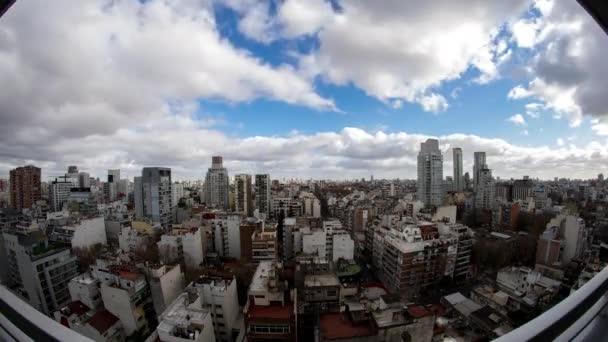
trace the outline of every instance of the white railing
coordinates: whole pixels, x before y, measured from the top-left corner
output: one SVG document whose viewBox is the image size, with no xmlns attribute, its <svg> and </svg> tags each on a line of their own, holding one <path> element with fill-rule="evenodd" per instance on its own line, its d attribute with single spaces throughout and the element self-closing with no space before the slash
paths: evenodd
<svg viewBox="0 0 608 342">
<path fill-rule="evenodd" d="M 5 286 L 0 285 L 0 340 L 13 341 L 55 341 L 92 342 L 92 340 L 60 324 L 43 314 L 8 290 Z"/>
<path fill-rule="evenodd" d="M 575 292 L 559 303 L 533 320 L 494 341 L 498 342 L 519 341 L 598 341 L 608 337 L 608 321 L 607 317 L 608 311 L 608 266 Z"/>
</svg>

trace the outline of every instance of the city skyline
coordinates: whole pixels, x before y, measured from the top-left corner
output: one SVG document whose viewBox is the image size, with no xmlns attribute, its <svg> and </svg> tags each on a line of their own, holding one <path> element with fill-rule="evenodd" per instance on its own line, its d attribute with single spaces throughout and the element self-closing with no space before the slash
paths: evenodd
<svg viewBox="0 0 608 342">
<path fill-rule="evenodd" d="M 0 176 L 19 165 L 34 164 L 44 169 L 43 179 L 62 174 L 67 165 L 76 165 L 99 177 L 106 168 L 119 168 L 132 177 L 144 166 L 170 166 L 178 179 L 201 179 L 211 155 L 222 155 L 232 173 L 269 173 L 278 178 L 353 179 L 373 174 L 380 178 L 415 178 L 417 146 L 428 138 L 440 140 L 445 168 L 451 168 L 451 147 L 463 147 L 464 170 L 470 170 L 473 151 L 486 151 L 494 175 L 502 178 L 541 177 L 593 178 L 608 167 L 606 104 L 598 89 L 607 89 L 601 45 L 607 41 L 602 31 L 577 4 L 542 0 L 464 4 L 438 3 L 418 4 L 408 11 L 399 3 L 370 8 L 365 2 L 287 1 L 274 7 L 265 2 L 234 1 L 226 2 L 209 1 L 169 4 L 158 1 L 118 1 L 107 7 L 97 2 L 70 2 L 66 0 L 46 6 L 18 1 L 0 21 L 0 54 L 8 61 L 0 72 L 2 84 L 17 84 L 1 96 Z M 95 20 L 72 24 L 81 13 L 89 13 Z M 415 25 L 407 25 L 410 13 L 422 19 Z M 585 72 L 586 65 L 597 65 L 596 73 Z M 142 25 L 140 29 L 133 25 L 137 16 Z M 442 25 L 436 25 L 435 18 L 444 18 Z M 301 9 L 312 15 L 304 19 Z"/>
</svg>

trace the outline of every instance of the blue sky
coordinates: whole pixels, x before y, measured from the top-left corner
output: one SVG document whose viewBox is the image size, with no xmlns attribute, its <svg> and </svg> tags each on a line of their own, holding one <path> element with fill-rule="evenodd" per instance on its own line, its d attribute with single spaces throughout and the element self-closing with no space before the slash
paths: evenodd
<svg viewBox="0 0 608 342">
<path fill-rule="evenodd" d="M 125 174 L 136 175 L 143 166 L 171 166 L 177 179 L 201 179 L 212 155 L 223 155 L 231 174 L 264 172 L 283 178 L 358 178 L 372 174 L 388 178 L 414 178 L 419 143 L 430 137 L 439 137 L 444 154 L 444 175 L 451 175 L 451 147 L 464 149 L 465 170 L 471 167 L 473 151 L 485 151 L 495 175 L 505 178 L 521 176 L 591 178 L 608 168 L 608 103 L 603 90 L 608 89 L 608 66 L 604 61 L 608 38 L 576 2 L 546 0 L 481 1 L 473 0 L 399 1 L 329 0 L 148 0 L 89 1 L 57 0 L 51 6 L 44 2 L 18 2 L 0 21 L 0 84 L 12 84 L 0 96 L 0 177 L 16 166 L 30 163 L 42 166 L 45 177 L 63 173 L 70 164 L 104 178 L 107 169 L 120 168 Z M 588 65 L 596 65 L 594 72 L 588 72 Z"/>
</svg>

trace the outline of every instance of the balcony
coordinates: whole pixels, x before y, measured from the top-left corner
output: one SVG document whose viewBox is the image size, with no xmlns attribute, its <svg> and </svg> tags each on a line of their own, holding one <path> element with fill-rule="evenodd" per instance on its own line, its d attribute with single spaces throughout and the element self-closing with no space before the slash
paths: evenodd
<svg viewBox="0 0 608 342">
<path fill-rule="evenodd" d="M 494 341 L 500 342 L 515 341 L 603 341 L 608 334 L 608 277 L 608 266 L 579 289 L 561 302 L 535 319 Z"/>
<path fill-rule="evenodd" d="M 5 341 L 59 341 L 91 342 L 93 341 L 67 328 L 46 316 L 13 294 L 5 287 L 0 284 L 0 340 Z"/>
</svg>

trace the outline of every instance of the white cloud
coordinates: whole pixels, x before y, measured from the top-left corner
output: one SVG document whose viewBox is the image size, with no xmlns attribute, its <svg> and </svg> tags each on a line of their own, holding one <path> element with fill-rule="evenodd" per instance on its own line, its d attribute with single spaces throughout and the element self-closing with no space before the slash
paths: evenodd
<svg viewBox="0 0 608 342">
<path fill-rule="evenodd" d="M 565 143 L 563 139 L 562 138 L 558 138 L 556 141 L 557 145 L 559 146 L 563 146 Z"/>
<path fill-rule="evenodd" d="M 250 101 L 261 97 L 322 110 L 335 110 L 334 102 L 317 94 L 310 81 L 289 65 L 272 66 L 255 57 L 248 51 L 234 47 L 219 35 L 210 4 L 198 1 L 152 1 L 125 0 L 109 2 L 99 1 L 56 0 L 50 5 L 43 1 L 25 1 L 16 3 L 3 17 L 0 26 L 0 84 L 7 85 L 0 94 L 0 135 L 15 136 L 15 127 L 28 126 L 31 132 L 37 132 L 36 139 L 53 139 L 52 133 L 85 137 L 88 133 L 111 134 L 120 128 L 162 115 L 162 108 L 167 103 L 189 101 L 205 98 L 234 102 Z M 25 135 L 14 139 L 34 139 Z"/>
<path fill-rule="evenodd" d="M 481 73 L 474 81 L 480 83 L 486 83 L 498 77 L 500 64 L 509 59 L 511 52 L 503 40 L 497 40 L 498 31 L 504 22 L 521 14 L 527 8 L 527 1 L 440 1 L 424 2 L 374 1 L 354 0 L 340 3 L 341 10 L 334 14 L 333 19 L 325 21 L 318 33 L 319 48 L 310 55 L 303 57 L 300 62 L 306 71 L 314 71 L 325 81 L 339 85 L 352 84 L 386 103 L 396 99 L 419 104 L 426 110 L 435 111 L 448 109 L 448 104 L 444 97 L 438 99 L 437 89 L 443 82 L 460 78 L 471 66 Z"/>
<path fill-rule="evenodd" d="M 516 125 L 520 126 L 524 126 L 527 124 L 524 118 L 521 114 L 515 114 L 507 119 L 507 121 L 508 121 L 515 124 Z"/>
<path fill-rule="evenodd" d="M 513 99 L 520 99 L 528 97 L 534 94 L 528 90 L 521 85 L 517 85 L 517 86 L 511 89 L 508 94 L 508 98 Z"/>
<path fill-rule="evenodd" d="M 511 27 L 512 34 L 512 38 L 519 47 L 527 48 L 531 48 L 535 45 L 537 40 L 537 36 L 539 33 L 540 25 L 538 21 L 534 19 L 522 18 L 514 23 Z"/>
<path fill-rule="evenodd" d="M 284 136 L 253 136 L 242 138 L 230 137 L 216 130 L 202 127 L 191 113 L 196 107 L 186 107 L 181 111 L 171 113 L 167 112 L 160 118 L 149 121 L 145 126 L 121 129 L 108 137 L 93 135 L 83 138 L 63 138 L 23 151 L 19 158 L 5 157 L 0 165 L 0 175 L 7 174 L 9 168 L 23 164 L 25 160 L 43 167 L 44 176 L 63 173 L 68 165 L 78 165 L 80 169 L 91 172 L 94 176 L 104 176 L 107 168 L 120 168 L 131 177 L 137 175 L 143 166 L 157 165 L 171 167 L 176 179 L 200 179 L 204 177 L 204 170 L 212 155 L 223 155 L 230 174 L 268 172 L 275 178 L 308 177 L 331 179 L 360 178 L 372 172 L 379 177 L 394 178 L 416 178 L 416 156 L 420 147 L 420 143 L 431 136 L 404 132 L 384 133 L 382 129 L 374 132 L 348 127 L 336 132 L 330 131 L 306 134 L 295 131 Z M 464 152 L 465 169 L 471 170 L 473 151 L 487 151 L 489 163 L 496 175 L 505 178 L 527 176 L 549 178 L 556 176 L 581 177 L 591 177 L 608 166 L 608 145 L 594 142 L 584 146 L 562 146 L 557 149 L 545 146 L 525 147 L 499 139 L 490 139 L 468 134 L 452 134 L 437 137 L 446 158 L 445 173 L 450 174 L 451 147 L 462 147 Z M 9 156 L 15 147 L 0 143 L 0 155 Z"/>
<path fill-rule="evenodd" d="M 608 121 L 602 122 L 600 122 L 599 120 L 594 123 L 593 123 L 591 127 L 594 132 L 598 135 L 603 136 L 608 136 Z"/>
<path fill-rule="evenodd" d="M 265 43 L 269 43 L 277 38 L 276 26 L 277 24 L 275 20 L 270 16 L 269 12 L 270 10 L 269 3 L 263 2 L 259 2 L 247 7 L 242 19 L 239 21 L 238 25 L 239 31 L 249 38 Z"/>
<path fill-rule="evenodd" d="M 285 37 L 292 38 L 302 35 L 315 33 L 334 18 L 334 12 L 330 3 L 324 0 L 287 0 L 279 7 L 277 16 L 279 21 L 282 25 L 282 33 Z"/>
<path fill-rule="evenodd" d="M 540 112 L 539 112 L 544 106 L 540 103 L 536 103 L 532 102 L 534 103 L 529 103 L 525 105 L 526 112 L 526 116 L 527 115 L 533 118 L 539 118 L 540 116 Z"/>
<path fill-rule="evenodd" d="M 542 102 L 546 108 L 555 112 L 555 117 L 568 119 L 571 126 L 575 127 L 580 125 L 585 115 L 596 117 L 608 117 L 608 99 L 605 95 L 605 89 L 608 89 L 608 66 L 605 62 L 606 35 L 589 14 L 575 1 L 537 0 L 535 6 L 541 13 L 540 17 L 533 19 L 522 19 L 513 26 L 519 25 L 519 33 L 514 32 L 514 37 L 519 46 L 532 48 L 535 54 L 524 68 L 528 71 L 530 81 L 525 85 L 521 85 L 515 88 L 507 95 L 511 98 L 532 97 Z M 603 132 L 597 126 L 595 132 Z"/>
<path fill-rule="evenodd" d="M 448 106 L 447 100 L 441 95 L 436 94 L 432 93 L 421 97 L 418 101 L 424 110 L 430 112 L 438 112 L 446 110 Z"/>
</svg>

